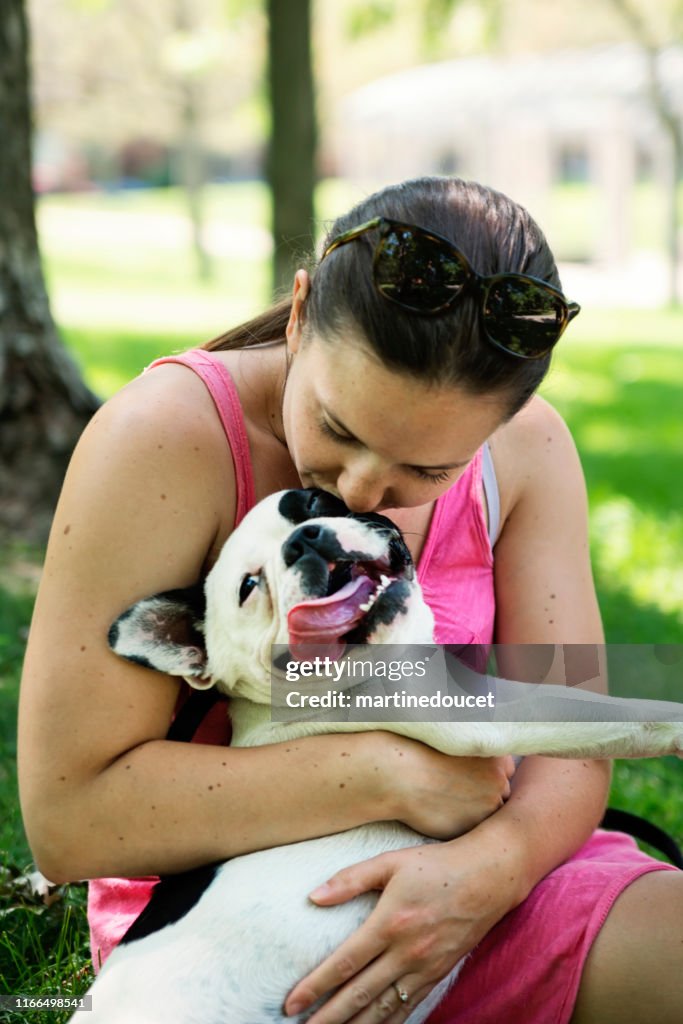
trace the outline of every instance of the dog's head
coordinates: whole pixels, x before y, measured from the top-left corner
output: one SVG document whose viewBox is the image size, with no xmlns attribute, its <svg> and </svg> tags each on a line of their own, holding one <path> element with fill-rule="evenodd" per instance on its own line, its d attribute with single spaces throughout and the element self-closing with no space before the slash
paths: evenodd
<svg viewBox="0 0 683 1024">
<path fill-rule="evenodd" d="M 270 496 L 253 508 L 225 544 L 203 587 L 157 595 L 137 603 L 114 622 L 109 637 L 111 649 L 128 659 L 182 677 L 199 689 L 216 683 L 223 691 L 264 703 L 270 702 L 271 645 L 287 646 L 292 660 L 318 656 L 340 658 L 347 644 L 404 642 L 423 643 L 431 641 L 433 620 L 416 581 L 412 559 L 399 531 L 389 519 L 377 514 L 352 514 L 340 500 L 318 489 L 284 491 Z"/>
</svg>

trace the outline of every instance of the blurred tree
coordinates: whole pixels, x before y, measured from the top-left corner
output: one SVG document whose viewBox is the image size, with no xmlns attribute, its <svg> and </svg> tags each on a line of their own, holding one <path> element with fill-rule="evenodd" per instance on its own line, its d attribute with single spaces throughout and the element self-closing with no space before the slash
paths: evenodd
<svg viewBox="0 0 683 1024">
<path fill-rule="evenodd" d="M 51 314 L 44 284 L 36 233 L 31 175 L 31 130 L 28 58 L 28 34 L 23 0 L 4 0 L 0 6 L 0 123 L 3 142 L 0 152 L 0 527 L 18 536 L 41 540 L 46 534 L 68 459 L 78 436 L 99 402 L 84 385 L 78 371 L 61 344 Z"/>
<path fill-rule="evenodd" d="M 683 0 L 674 0 L 667 6 L 668 23 L 664 28 L 663 34 L 660 26 L 662 9 L 648 3 L 646 7 L 633 0 L 610 0 L 611 4 L 628 26 L 635 40 L 642 49 L 647 63 L 648 83 L 651 103 L 669 139 L 671 154 L 671 163 L 667 201 L 667 246 L 669 261 L 669 301 L 672 306 L 680 305 L 678 274 L 681 252 L 680 234 L 681 226 L 678 199 L 678 189 L 683 177 L 683 123 L 660 77 L 659 66 L 665 48 L 673 42 L 683 40 Z M 661 16 L 653 19 L 652 14 Z"/>
<path fill-rule="evenodd" d="M 269 52 L 269 80 L 271 127 L 267 166 L 268 178 L 272 194 L 272 228 L 274 243 L 273 283 L 275 292 L 291 287 L 294 254 L 311 248 L 314 231 L 314 189 L 316 181 L 316 148 L 317 140 L 311 44 L 311 0 L 268 0 Z"/>
<path fill-rule="evenodd" d="M 180 119 L 179 143 L 180 155 L 179 166 L 181 183 L 185 193 L 188 214 L 192 228 L 193 245 L 199 278 L 206 281 L 212 277 L 212 261 L 204 240 L 203 192 L 206 181 L 205 155 L 201 137 L 201 124 L 205 106 L 201 81 L 210 62 L 210 54 L 198 29 L 194 3 L 189 0 L 174 0 L 174 13 L 175 31 L 166 48 L 166 65 L 177 82 Z"/>
<path fill-rule="evenodd" d="M 467 53 L 493 50 L 500 43 L 503 32 L 503 0 L 419 0 L 410 3 L 410 12 L 416 23 L 416 48 L 412 63 L 419 58 L 432 61 Z M 359 0 L 346 12 L 346 32 L 350 39 L 357 40 L 369 34 L 377 35 L 397 21 L 408 21 L 408 11 L 394 0 Z M 456 55 L 453 48 L 456 37 L 459 43 Z M 463 31 L 464 23 L 469 27 Z"/>
<path fill-rule="evenodd" d="M 503 11 L 502 0 L 466 0 L 421 0 L 423 27 L 423 48 L 426 58 L 435 59 L 440 55 L 447 35 L 446 30 L 455 15 L 466 8 L 470 8 L 470 14 L 476 14 L 478 18 L 477 32 L 478 42 L 478 49 L 491 50 L 498 44 L 501 35 Z"/>
</svg>

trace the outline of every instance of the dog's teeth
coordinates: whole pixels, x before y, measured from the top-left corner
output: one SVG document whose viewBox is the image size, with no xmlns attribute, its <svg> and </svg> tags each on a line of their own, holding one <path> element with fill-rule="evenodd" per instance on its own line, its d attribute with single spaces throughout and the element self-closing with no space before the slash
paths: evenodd
<svg viewBox="0 0 683 1024">
<path fill-rule="evenodd" d="M 359 606 L 360 610 L 366 613 L 370 610 L 379 597 L 381 596 L 392 581 L 390 578 L 385 575 L 380 575 L 380 582 L 373 593 L 369 597 L 367 601 Z"/>
</svg>

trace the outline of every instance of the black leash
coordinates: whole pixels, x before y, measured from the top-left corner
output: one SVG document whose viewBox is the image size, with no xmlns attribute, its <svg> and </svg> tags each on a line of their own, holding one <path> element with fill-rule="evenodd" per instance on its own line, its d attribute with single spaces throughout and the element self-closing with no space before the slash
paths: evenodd
<svg viewBox="0 0 683 1024">
<path fill-rule="evenodd" d="M 646 819 L 627 811 L 615 808 L 607 808 L 600 827 L 605 829 L 624 832 L 632 837 L 647 843 L 662 853 L 678 868 L 683 869 L 683 853 L 675 840 L 666 832 Z"/>
</svg>

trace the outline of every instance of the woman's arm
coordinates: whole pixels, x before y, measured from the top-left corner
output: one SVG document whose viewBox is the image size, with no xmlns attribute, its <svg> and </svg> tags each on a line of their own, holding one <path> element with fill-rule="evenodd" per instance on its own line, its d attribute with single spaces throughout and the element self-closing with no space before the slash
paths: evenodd
<svg viewBox="0 0 683 1024">
<path fill-rule="evenodd" d="M 453 835 L 475 824 L 499 804 L 508 779 L 495 760 L 480 768 L 459 804 L 455 797 L 466 765 L 457 770 L 450 759 L 401 738 L 380 734 L 314 737 L 288 744 L 245 750 L 165 741 L 177 697 L 178 682 L 115 657 L 106 645 L 109 626 L 124 608 L 143 596 L 195 583 L 216 555 L 234 519 L 235 491 L 233 463 L 212 403 L 201 382 L 185 368 L 168 365 L 134 382 L 97 414 L 77 447 L 56 513 L 30 635 L 21 690 L 19 732 L 20 793 L 27 833 L 40 869 L 54 881 L 113 875 L 143 875 L 178 871 L 250 851 L 325 834 L 383 818 L 402 817 L 427 833 Z"/>
<path fill-rule="evenodd" d="M 134 875 L 181 870 L 249 850 L 327 831 L 332 803 L 336 828 L 350 827 L 377 815 L 378 790 L 360 784 L 374 775 L 363 760 L 363 771 L 348 768 L 360 756 L 366 759 L 371 745 L 342 740 L 350 760 L 332 759 L 325 738 L 283 750 L 244 751 L 166 742 L 166 735 L 178 693 L 177 681 L 124 662 L 108 651 L 107 632 L 114 618 L 138 597 L 195 583 L 234 519 L 235 487 L 231 456 L 205 387 L 187 369 L 165 366 L 134 382 L 96 415 L 76 450 L 56 513 L 30 635 L 21 690 L 19 733 L 19 764 L 22 805 L 28 836 L 41 869 L 54 880 L 115 874 Z M 323 762 L 319 785 L 310 786 L 311 762 Z"/>
<path fill-rule="evenodd" d="M 574 444 L 562 418 L 538 396 L 493 439 L 494 458 L 509 510 L 495 553 L 497 625 L 496 630 L 497 651 L 511 678 L 523 666 L 526 644 L 562 644 L 558 661 L 569 663 L 573 645 L 593 645 L 595 652 L 594 664 L 603 666 L 603 633 L 590 565 L 587 505 L 584 479 Z M 581 845 L 601 820 L 609 788 L 611 761 L 566 761 L 548 758 L 527 758 L 517 773 L 511 801 L 497 818 L 495 827 L 521 842 L 527 890 Z"/>
</svg>

